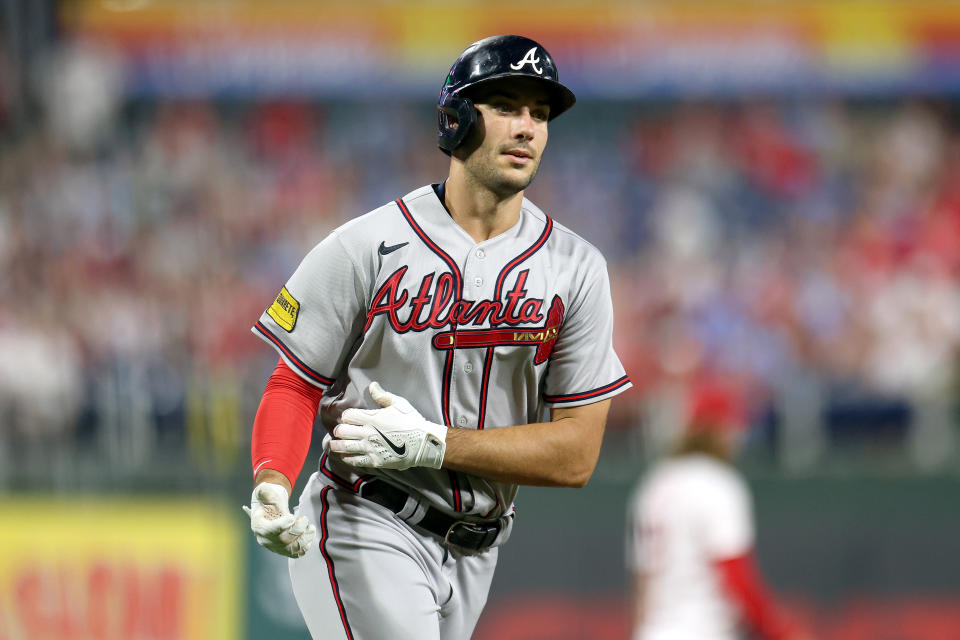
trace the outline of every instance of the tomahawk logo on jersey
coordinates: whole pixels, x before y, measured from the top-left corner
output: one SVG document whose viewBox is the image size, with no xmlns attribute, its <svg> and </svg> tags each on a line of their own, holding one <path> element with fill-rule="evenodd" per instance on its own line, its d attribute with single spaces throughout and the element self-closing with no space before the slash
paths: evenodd
<svg viewBox="0 0 960 640">
<path fill-rule="evenodd" d="M 561 326 L 564 306 L 560 297 L 555 295 L 549 311 L 548 325 L 513 329 L 461 329 L 465 326 L 498 325 L 519 326 L 543 321 L 543 298 L 528 298 L 525 284 L 530 270 L 521 271 L 503 303 L 498 299 L 473 301 L 463 300 L 453 301 L 452 273 L 440 274 L 434 286 L 435 272 L 423 276 L 416 296 L 412 296 L 412 290 L 402 288 L 402 280 L 408 269 L 405 265 L 393 274 L 375 296 L 365 329 L 379 314 L 385 314 L 395 333 L 449 327 L 453 330 L 434 334 L 433 347 L 440 350 L 505 346 L 537 346 L 535 364 L 540 364 L 546 361 Z"/>
</svg>

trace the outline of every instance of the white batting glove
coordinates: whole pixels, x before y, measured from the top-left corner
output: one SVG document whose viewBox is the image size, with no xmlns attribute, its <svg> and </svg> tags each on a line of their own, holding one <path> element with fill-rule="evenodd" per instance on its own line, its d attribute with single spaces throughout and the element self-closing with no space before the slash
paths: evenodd
<svg viewBox="0 0 960 640">
<path fill-rule="evenodd" d="M 259 544 L 271 551 L 292 558 L 299 558 L 307 552 L 316 536 L 316 527 L 303 515 L 296 517 L 290 513 L 288 506 L 288 495 L 285 487 L 274 483 L 264 482 L 255 487 L 252 494 L 250 508 L 244 505 L 243 509 L 251 519 L 251 529 L 254 533 Z"/>
<path fill-rule="evenodd" d="M 340 455 L 343 461 L 352 466 L 396 469 L 401 470 L 419 466 L 440 469 L 445 452 L 447 427 L 428 421 L 404 398 L 386 391 L 375 381 L 369 385 L 369 394 L 383 409 L 368 410 L 351 408 L 344 411 L 338 424 L 333 431 L 334 438 L 330 442 L 330 451 Z"/>
</svg>

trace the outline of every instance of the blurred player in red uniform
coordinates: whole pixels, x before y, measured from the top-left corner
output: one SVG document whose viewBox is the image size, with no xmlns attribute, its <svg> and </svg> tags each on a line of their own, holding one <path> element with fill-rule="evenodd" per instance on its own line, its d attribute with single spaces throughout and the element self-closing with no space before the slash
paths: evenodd
<svg viewBox="0 0 960 640">
<path fill-rule="evenodd" d="M 730 463 L 745 422 L 742 402 L 735 390 L 721 385 L 707 385 L 693 391 L 685 430 L 673 455 L 655 465 L 641 480 L 629 504 L 627 555 L 633 578 L 633 640 L 736 640 L 742 622 L 763 640 L 805 640 L 809 637 L 787 619 L 761 579 L 754 558 L 754 522 L 749 489 L 742 476 Z"/>
</svg>

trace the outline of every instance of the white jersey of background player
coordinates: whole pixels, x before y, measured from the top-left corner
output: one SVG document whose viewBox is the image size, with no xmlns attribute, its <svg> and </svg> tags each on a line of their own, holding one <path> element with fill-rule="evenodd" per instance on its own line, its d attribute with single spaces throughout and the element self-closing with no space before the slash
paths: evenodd
<svg viewBox="0 0 960 640">
<path fill-rule="evenodd" d="M 310 252 L 253 330 L 278 350 L 281 360 L 266 389 L 253 430 L 255 487 L 249 511 L 254 532 L 263 546 L 290 556 L 291 578 L 296 599 L 314 639 L 468 639 L 486 600 L 500 544 L 511 534 L 517 485 L 583 486 L 597 462 L 610 398 L 631 385 L 612 347 L 612 307 L 605 262 L 597 250 L 522 197 L 536 172 L 547 140 L 548 122 L 575 103 L 574 95 L 558 81 L 553 59 L 537 42 L 517 36 L 496 36 L 472 44 L 451 68 L 439 98 L 439 145 L 451 158 L 449 178 L 442 183 L 421 187 L 337 229 Z M 304 425 L 312 420 L 317 401 L 328 436 L 319 466 L 306 485 L 295 516 L 287 512 L 287 498 L 305 456 Z"/>
<path fill-rule="evenodd" d="M 740 637 L 738 629 L 745 623 L 761 638 L 773 640 L 806 638 L 780 614 L 774 601 L 763 585 L 752 556 L 755 536 L 750 490 L 740 473 L 729 462 L 736 436 L 743 423 L 735 391 L 722 385 L 709 385 L 695 391 L 686 430 L 675 453 L 654 465 L 640 481 L 629 504 L 627 558 L 633 581 L 634 640 L 734 640 Z"/>
</svg>

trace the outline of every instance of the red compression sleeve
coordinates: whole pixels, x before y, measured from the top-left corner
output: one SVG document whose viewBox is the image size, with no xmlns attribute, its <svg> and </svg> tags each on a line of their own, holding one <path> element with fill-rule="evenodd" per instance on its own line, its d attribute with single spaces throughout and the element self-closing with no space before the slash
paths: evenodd
<svg viewBox="0 0 960 640">
<path fill-rule="evenodd" d="M 728 594 L 739 606 L 745 618 L 752 628 L 765 640 L 781 640 L 789 636 L 791 629 L 786 620 L 779 612 L 773 597 L 764 584 L 759 574 L 752 552 L 748 552 L 743 555 L 715 562 L 715 565 Z"/>
<path fill-rule="evenodd" d="M 254 421 L 251 448 L 251 455 L 254 477 L 263 467 L 281 472 L 294 485 L 305 460 L 310 445 L 313 425 L 323 391 L 307 382 L 292 370 L 280 359 L 266 386 Z"/>
</svg>

